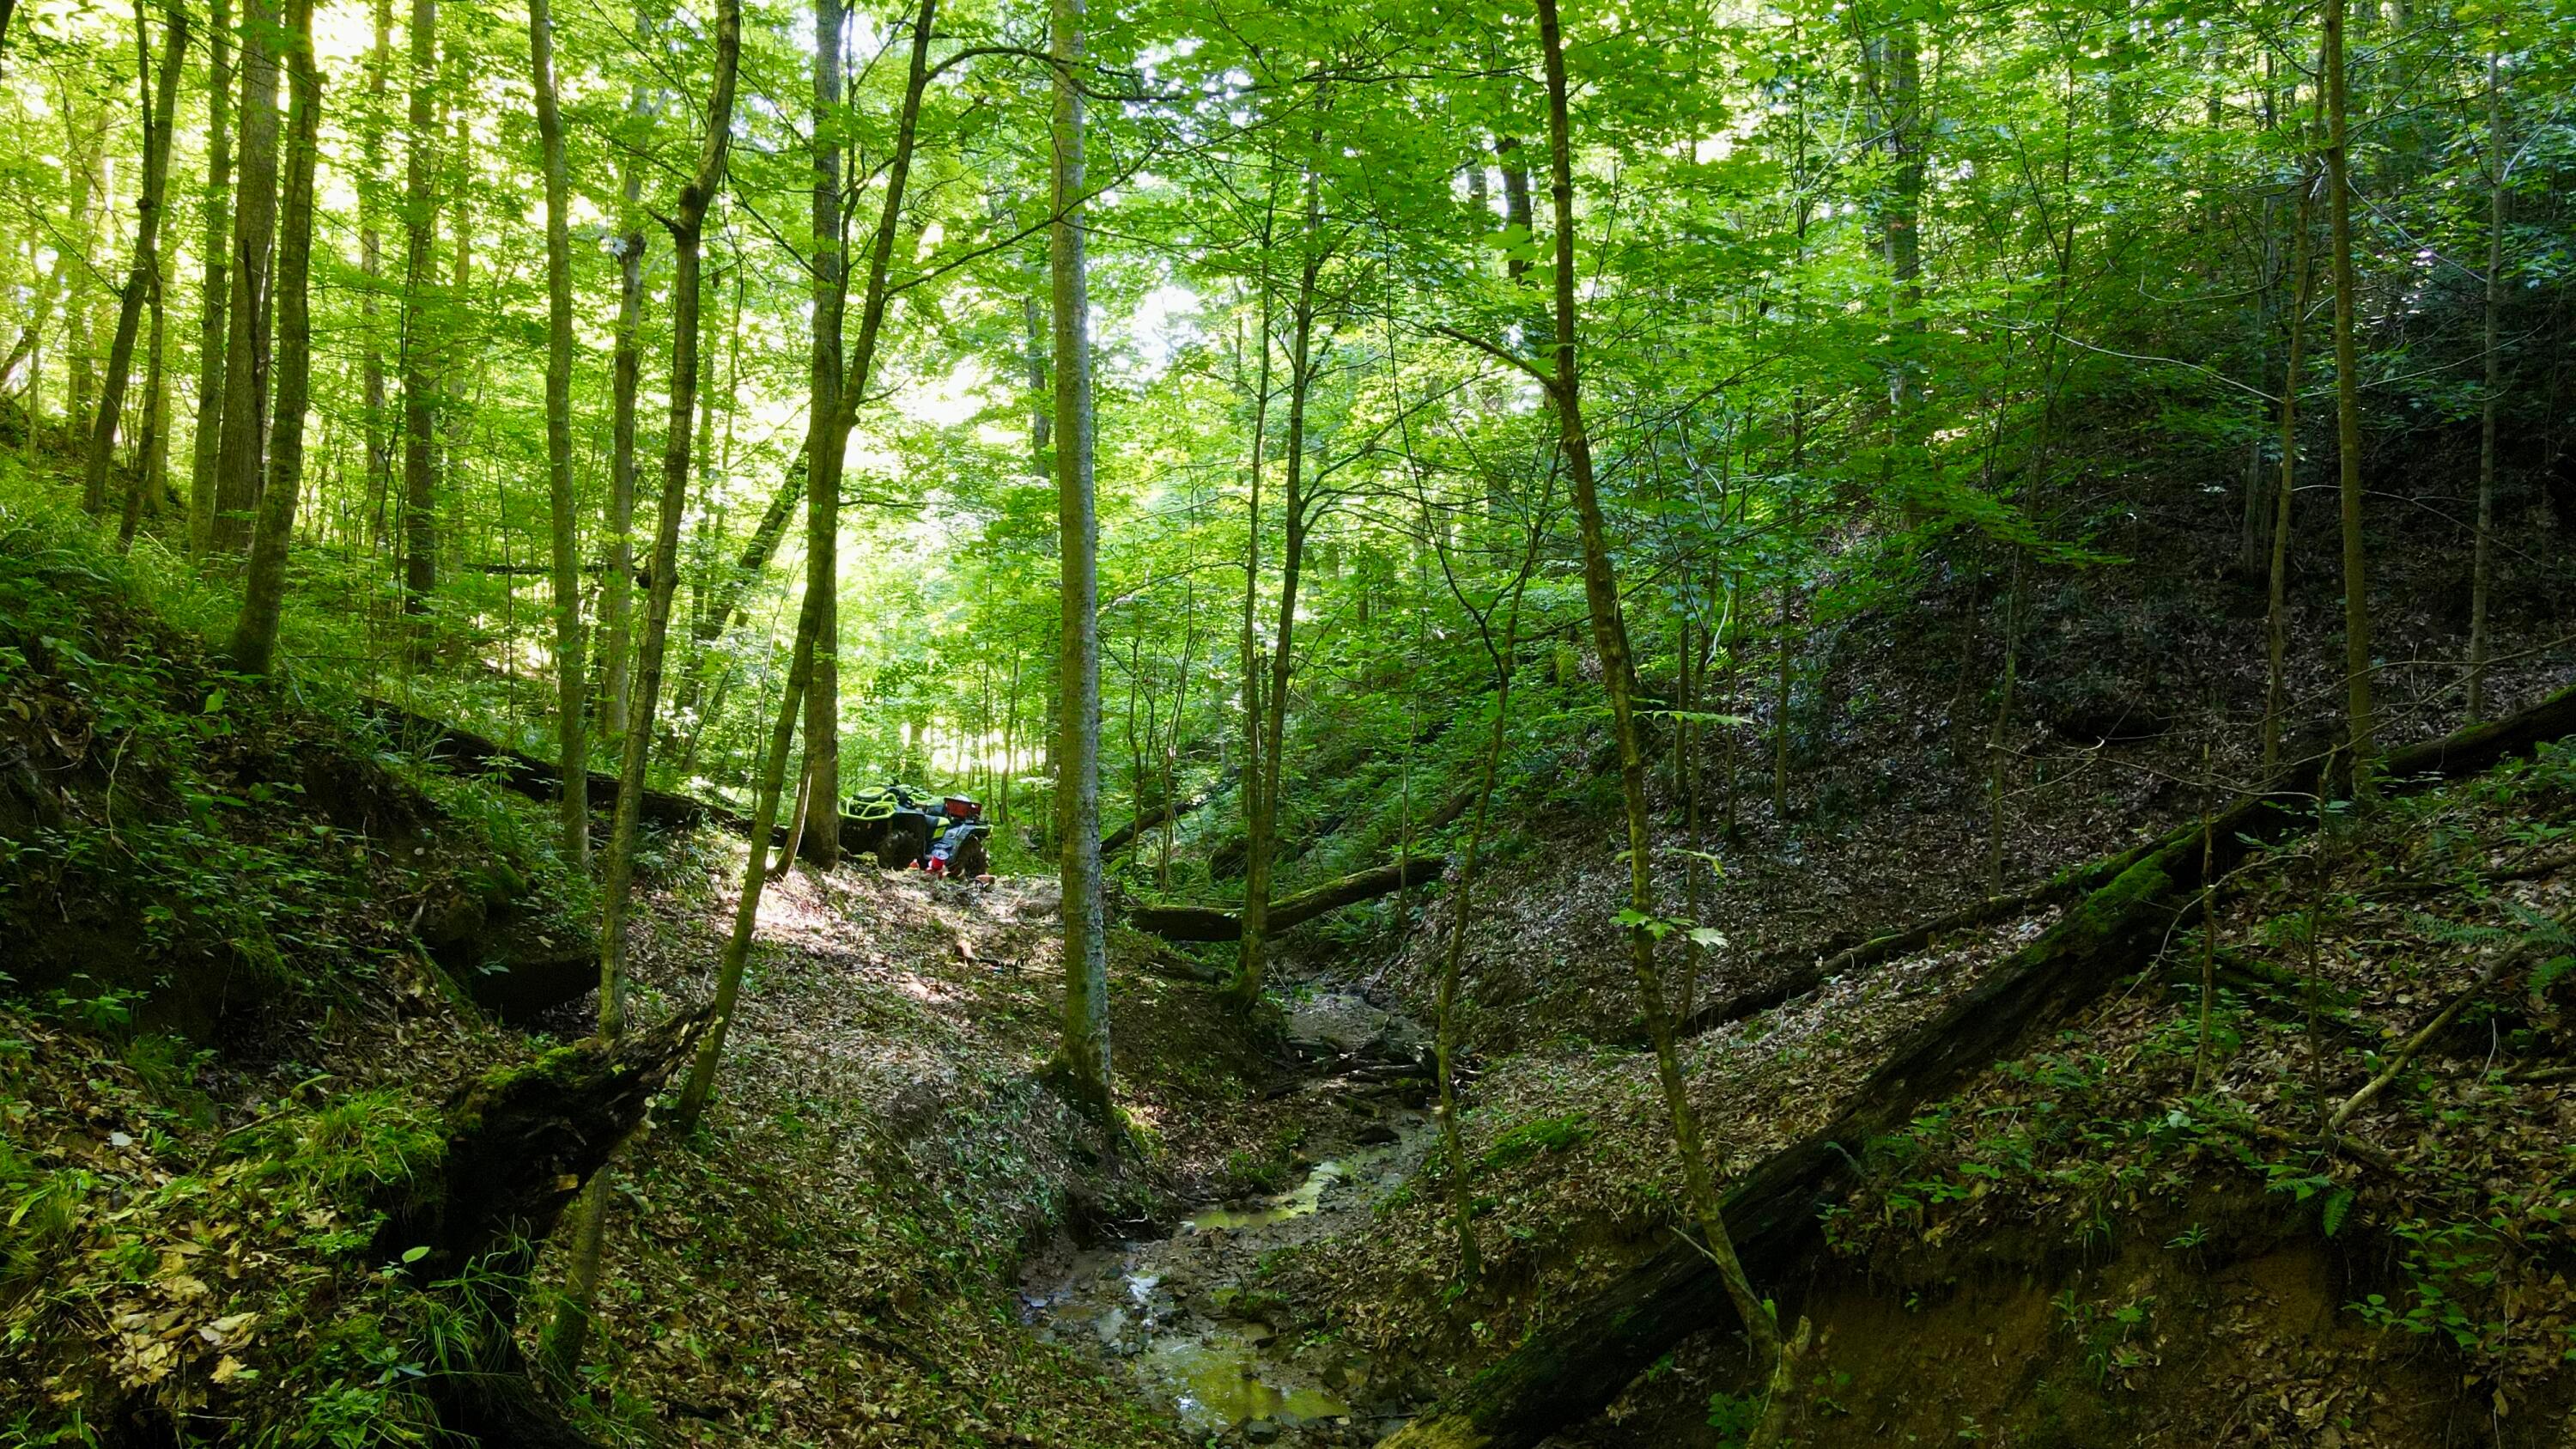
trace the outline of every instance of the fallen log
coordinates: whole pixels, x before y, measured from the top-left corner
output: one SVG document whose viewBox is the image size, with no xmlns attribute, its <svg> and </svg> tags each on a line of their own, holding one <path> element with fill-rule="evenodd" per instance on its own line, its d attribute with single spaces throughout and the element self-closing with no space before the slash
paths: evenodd
<svg viewBox="0 0 2576 1449">
<path fill-rule="evenodd" d="M 418 748 L 424 759 L 458 772 L 494 779 L 505 788 L 541 802 L 552 802 L 558 795 L 561 770 L 558 764 L 511 748 L 460 727 L 379 699 L 365 698 L 360 702 L 386 733 Z M 642 796 L 641 819 L 664 830 L 711 824 L 738 835 L 749 834 L 750 817 L 720 804 L 648 787 Z M 875 845 L 878 823 L 844 813 L 839 817 L 841 845 L 846 852 L 866 851 Z M 618 783 L 615 775 L 592 770 L 586 775 L 587 801 L 605 823 L 605 812 L 614 809 Z M 1103 839 L 1104 853 L 1132 844 L 1140 824 L 1132 821 Z M 1181 814 L 1199 808 L 1234 779 L 1232 774 L 1209 791 L 1183 804 Z M 771 845 L 784 845 L 789 827 L 783 823 L 773 827 Z M 1144 819 L 1140 828 L 1151 829 L 1163 822 L 1160 817 Z"/>
<path fill-rule="evenodd" d="M 558 764 L 508 747 L 459 727 L 382 700 L 367 698 L 360 703 L 386 733 L 419 750 L 424 759 L 456 771 L 494 779 L 506 788 L 533 799 L 550 802 L 558 797 L 562 772 Z M 750 827 L 747 817 L 689 796 L 647 788 L 641 802 L 641 819 L 662 828 L 683 828 L 709 822 L 743 833 Z M 587 800 L 594 810 L 614 809 L 619 784 L 615 775 L 592 770 L 586 777 Z"/>
<path fill-rule="evenodd" d="M 1279 933 L 1344 907 L 1438 879 L 1448 867 L 1445 857 L 1423 856 L 1379 866 L 1273 902 L 1268 917 L 1268 930 Z M 1171 941 L 1216 942 L 1239 940 L 1243 932 L 1240 911 L 1190 905 L 1135 904 L 1125 908 L 1125 923 Z"/>
<path fill-rule="evenodd" d="M 1683 1037 L 1695 1036 L 1763 1012 L 1820 988 L 1825 982 L 1855 970 L 1914 953 L 1950 934 L 2022 915 L 2095 890 L 2166 843 L 2158 837 L 2117 855 L 2075 867 L 2020 891 L 1986 897 L 1963 908 L 1905 930 L 1874 936 L 1785 972 L 1767 982 L 1714 999 L 1691 1012 L 1679 1025 Z"/>
<path fill-rule="evenodd" d="M 375 1254 L 426 1287 L 470 1276 L 472 1289 L 458 1294 L 458 1306 L 471 1327 L 440 1369 L 421 1384 L 445 1431 L 464 1442 L 552 1449 L 591 1449 L 593 1443 L 538 1393 L 515 1337 L 518 1289 L 565 1207 L 641 1121 L 652 1099 L 695 1048 L 709 1018 L 702 1010 L 612 1046 L 595 1038 L 554 1050 L 525 1065 L 493 1071 L 456 1094 L 446 1107 L 446 1147 L 436 1168 L 407 1183 L 380 1204 L 387 1216 L 372 1242 Z"/>
<path fill-rule="evenodd" d="M 1239 776 L 1239 770 L 1228 770 L 1209 788 L 1179 802 L 1167 801 L 1139 811 L 1129 820 L 1102 838 L 1102 853 L 1104 858 L 1134 844 L 1144 832 L 1158 828 L 1202 808 L 1235 783 Z"/>
<path fill-rule="evenodd" d="M 1765 1160 L 1726 1193 L 1725 1222 L 1748 1271 L 1776 1280 L 1814 1245 L 1820 1210 L 1847 1192 L 1872 1139 L 1902 1128 L 1923 1105 L 1948 1094 L 2152 962 L 2175 924 L 2193 911 L 2203 879 L 2202 827 L 2197 822 L 2169 833 L 2075 903 L 2054 926 L 2003 962 L 1931 1020 L 1900 1039 L 1827 1127 Z M 1521 1449 L 1597 1414 L 1640 1371 L 1690 1335 L 1732 1322 L 1732 1309 L 1703 1246 L 1677 1232 L 1675 1242 L 1651 1254 L 1595 1296 L 1536 1328 L 1516 1348 L 1380 1444 L 1380 1449 Z M 2383 766 L 2389 789 L 2420 779 L 2457 777 L 2576 731 L 2576 688 L 2509 719 L 2392 753 Z M 2266 795 L 2243 801 L 2210 823 L 2210 870 L 2222 875 L 2263 843 L 2291 834 L 2311 813 L 2320 771 L 2311 763 Z"/>
</svg>

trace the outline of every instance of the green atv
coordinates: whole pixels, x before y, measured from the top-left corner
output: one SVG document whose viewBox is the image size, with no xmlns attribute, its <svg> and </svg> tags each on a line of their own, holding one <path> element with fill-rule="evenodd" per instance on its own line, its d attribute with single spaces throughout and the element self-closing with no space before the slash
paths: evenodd
<svg viewBox="0 0 2576 1449">
<path fill-rule="evenodd" d="M 880 866 L 889 869 L 923 868 L 932 874 L 974 878 L 990 873 L 989 833 L 980 803 L 968 797 L 929 792 L 914 786 L 894 782 L 857 791 L 846 804 L 843 822 L 844 849 L 874 852 Z"/>
</svg>

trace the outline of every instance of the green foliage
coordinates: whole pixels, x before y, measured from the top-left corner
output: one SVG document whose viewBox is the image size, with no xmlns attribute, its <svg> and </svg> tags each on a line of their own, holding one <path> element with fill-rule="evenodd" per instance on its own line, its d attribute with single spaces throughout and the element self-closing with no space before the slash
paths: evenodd
<svg viewBox="0 0 2576 1449">
<path fill-rule="evenodd" d="M 1746 1443 L 1762 1419 L 1766 1401 L 1760 1394 L 1741 1394 L 1719 1391 L 1710 1396 L 1705 1423 L 1715 1431 L 1715 1442 L 1722 1446 L 1740 1446 Z"/>
<path fill-rule="evenodd" d="M 2441 942 L 2497 950 L 2518 949 L 2540 957 L 2530 970 L 2528 989 L 2533 998 L 2545 996 L 2576 967 L 2576 935 L 2565 920 L 2552 917 L 2513 900 L 2498 902 L 2517 923 L 2512 928 L 2459 922 L 2416 912 L 2409 918 L 2423 933 Z"/>
<path fill-rule="evenodd" d="M 1517 1124 L 1500 1134 L 1479 1158 L 1480 1167 L 1489 1171 L 1515 1167 L 1545 1153 L 1557 1153 L 1567 1151 L 1591 1139 L 1598 1130 L 1586 1114 L 1577 1113 L 1561 1116 L 1537 1118 Z"/>
</svg>

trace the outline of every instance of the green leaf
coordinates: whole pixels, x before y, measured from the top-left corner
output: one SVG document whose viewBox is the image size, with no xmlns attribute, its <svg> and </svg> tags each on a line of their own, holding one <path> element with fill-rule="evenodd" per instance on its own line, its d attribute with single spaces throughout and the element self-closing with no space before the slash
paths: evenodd
<svg viewBox="0 0 2576 1449">
<path fill-rule="evenodd" d="M 427 1256 L 430 1250 L 425 1244 L 407 1249 L 402 1255 L 401 1261 L 406 1264 L 415 1263 Z"/>
<path fill-rule="evenodd" d="M 2321 1210 L 2321 1225 L 2324 1235 L 2331 1238 L 2337 1235 L 2355 1198 L 2354 1192 L 2347 1188 L 2338 1188 L 2327 1196 Z"/>
</svg>

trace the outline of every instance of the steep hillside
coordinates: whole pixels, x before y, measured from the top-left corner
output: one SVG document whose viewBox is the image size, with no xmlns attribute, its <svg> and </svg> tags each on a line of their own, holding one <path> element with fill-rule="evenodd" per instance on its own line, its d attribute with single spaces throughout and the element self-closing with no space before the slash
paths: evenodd
<svg viewBox="0 0 2576 1449">
<path fill-rule="evenodd" d="M 532 1346 L 560 1265 L 498 1258 L 422 1276 L 427 1247 L 398 1239 L 468 1129 L 464 1093 L 554 1064 L 588 1020 L 579 1004 L 501 1024 L 514 977 L 588 968 L 587 939 L 532 802 L 416 763 L 365 720 L 229 674 L 128 590 L 120 563 L 80 533 L 19 515 L 0 521 L 0 728 L 8 739 L 0 897 L 9 945 L 0 989 L 0 1435 L 15 1443 L 400 1443 L 433 1440 L 458 1377 L 476 1373 L 475 1323 L 496 1304 Z M 1119 947 L 1120 1083 L 1142 1156 L 1112 1155 L 1037 1082 L 1061 988 L 1050 885 L 934 885 L 861 868 L 774 889 L 726 1087 L 696 1137 L 645 1133 L 611 1171 L 610 1264 L 598 1363 L 566 1399 L 598 1442 L 1170 1444 L 1155 1414 L 1017 1327 L 1016 1272 L 1025 1254 L 1275 1178 L 1300 1134 L 1274 1087 L 1294 1069 L 1277 1030 L 1218 1009 L 1191 964 L 1136 936 Z M 651 839 L 639 960 L 644 1026 L 693 1010 L 707 993 L 742 844 L 717 832 Z"/>
<path fill-rule="evenodd" d="M 2253 855 L 2221 880 L 2212 937 L 2186 919 L 2144 948 L 2155 964 L 2055 1030 L 1909 1114 L 1903 1130 L 1849 1142 L 1855 1185 L 1823 1203 L 1823 1237 L 1795 1258 L 1756 1265 L 1787 1321 L 1811 1318 L 1818 1342 L 1802 1371 L 1799 1443 L 2300 1444 L 2559 1443 L 2576 1423 L 2576 1302 L 2567 1292 L 2576 1186 L 2567 1009 L 2575 1001 L 2576 747 L 2554 744 L 2463 786 L 2408 796 Z M 1670 1243 L 1683 1185 L 1648 1055 L 1615 1042 L 1536 1032 L 1482 1059 L 1463 1121 L 1486 1275 L 1463 1293 L 1449 1284 L 1457 1250 L 1441 1168 L 1380 1198 L 1374 1228 L 1280 1264 L 1274 1286 L 1378 1361 L 1411 1365 L 1395 1403 L 1416 1413 Z M 1684 1063 L 1722 1174 L 1740 1182 L 1854 1101 L 1887 1051 L 2029 953 L 2063 917 L 2054 910 L 1964 929 L 1691 1040 Z M 1571 1444 L 1720 1444 L 1745 1430 L 1748 1384 L 1733 1333 L 1688 1338 Z"/>
</svg>

